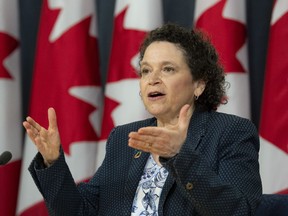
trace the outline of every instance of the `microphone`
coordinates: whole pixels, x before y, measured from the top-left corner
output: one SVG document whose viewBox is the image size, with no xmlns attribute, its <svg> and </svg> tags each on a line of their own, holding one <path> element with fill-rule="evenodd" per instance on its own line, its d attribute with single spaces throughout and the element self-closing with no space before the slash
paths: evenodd
<svg viewBox="0 0 288 216">
<path fill-rule="evenodd" d="M 0 166 L 3 165 L 7 164 L 10 160 L 11 160 L 12 156 L 11 152 L 7 151 L 3 152 L 0 156 Z"/>
</svg>

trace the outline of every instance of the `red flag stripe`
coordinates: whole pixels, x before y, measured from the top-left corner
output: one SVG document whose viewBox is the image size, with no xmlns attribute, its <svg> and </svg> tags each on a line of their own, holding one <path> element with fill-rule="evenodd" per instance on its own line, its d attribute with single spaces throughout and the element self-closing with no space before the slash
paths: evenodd
<svg viewBox="0 0 288 216">
<path fill-rule="evenodd" d="M 61 136 L 61 143 L 66 156 L 66 160 L 74 178 L 78 182 L 89 178 L 95 173 L 95 160 L 98 139 L 99 141 L 102 110 L 102 93 L 101 88 L 99 67 L 98 44 L 94 25 L 96 14 L 95 1 L 89 1 L 58 1 L 44 0 L 42 7 L 36 53 L 29 115 L 46 128 L 48 127 L 47 111 L 49 107 L 54 107 L 56 111 L 59 131 Z M 19 215 L 46 215 L 45 205 L 43 205 L 43 199 L 33 182 L 31 177 L 27 174 L 27 166 L 34 156 L 35 148 L 27 139 L 25 148 L 24 157 L 25 162 L 22 168 L 26 172 L 21 179 L 19 204 L 18 209 Z M 77 8 L 77 13 L 68 10 Z M 33 193 L 33 197 L 27 197 Z"/>
<path fill-rule="evenodd" d="M 15 215 L 17 201 L 22 149 L 22 127 L 21 123 L 22 119 L 21 108 L 21 100 L 20 93 L 21 95 L 20 83 L 21 79 L 20 68 L 20 51 L 18 13 L 18 0 L 12 0 L 8 1 L 0 1 L 0 11 L 1 9 L 0 18 L 0 155 L 5 151 L 10 151 L 12 154 L 12 159 L 5 165 L 0 165 L 0 189 L 1 193 L 0 200 L 0 215 L 11 216 Z"/>
<path fill-rule="evenodd" d="M 288 45 L 286 42 L 288 35 L 288 31 L 287 27 L 288 21 L 288 6 L 286 2 L 277 0 L 274 4 L 272 15 L 268 51 L 263 95 L 261 117 L 260 125 L 261 147 L 260 157 L 261 165 L 261 172 L 263 188 L 264 193 L 273 193 L 288 194 L 288 185 L 287 180 L 288 176 L 288 172 L 286 168 L 288 164 L 288 137 L 287 133 L 288 129 L 288 106 L 287 102 L 288 98 L 288 76 L 287 72 L 288 68 L 288 52 L 287 54 Z"/>
</svg>

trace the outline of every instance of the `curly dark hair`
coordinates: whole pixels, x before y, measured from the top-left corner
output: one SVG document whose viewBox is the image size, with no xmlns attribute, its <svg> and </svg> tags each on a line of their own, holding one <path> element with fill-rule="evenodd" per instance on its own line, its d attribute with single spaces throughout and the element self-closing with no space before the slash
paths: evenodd
<svg viewBox="0 0 288 216">
<path fill-rule="evenodd" d="M 204 91 L 195 102 L 195 107 L 204 110 L 216 110 L 219 105 L 227 103 L 225 75 L 223 68 L 219 61 L 218 55 L 214 47 L 207 36 L 199 30 L 194 29 L 190 30 L 178 25 L 171 23 L 167 23 L 160 27 L 148 33 L 148 34 L 140 46 L 140 62 L 141 62 L 148 46 L 155 41 L 165 41 L 173 43 L 179 47 L 182 50 L 194 80 L 202 80 L 205 82 L 206 86 Z"/>
</svg>

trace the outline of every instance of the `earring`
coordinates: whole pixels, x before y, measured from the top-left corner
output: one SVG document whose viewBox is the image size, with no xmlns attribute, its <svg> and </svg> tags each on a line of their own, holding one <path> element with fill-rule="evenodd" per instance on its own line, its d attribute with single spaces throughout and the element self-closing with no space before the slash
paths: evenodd
<svg viewBox="0 0 288 216">
<path fill-rule="evenodd" d="M 142 99 L 142 94 L 140 90 L 139 93 L 139 95 Z"/>
<path fill-rule="evenodd" d="M 197 100 L 198 100 L 199 96 L 195 95 L 194 94 L 194 99 Z"/>
</svg>

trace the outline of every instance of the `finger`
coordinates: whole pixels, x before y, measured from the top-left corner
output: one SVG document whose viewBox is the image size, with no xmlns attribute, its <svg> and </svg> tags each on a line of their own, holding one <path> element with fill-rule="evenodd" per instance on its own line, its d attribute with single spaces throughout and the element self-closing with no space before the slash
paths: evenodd
<svg viewBox="0 0 288 216">
<path fill-rule="evenodd" d="M 32 129 L 28 128 L 25 126 L 23 127 L 25 127 L 26 131 L 27 134 L 30 139 L 35 143 L 36 143 L 35 140 L 35 139 L 37 136 L 37 135 Z M 23 124 L 24 125 L 25 121 Z M 28 124 L 27 121 L 26 123 Z"/>
<path fill-rule="evenodd" d="M 129 135 L 130 139 L 129 140 L 130 146 L 139 150 L 145 150 L 145 151 L 149 150 L 150 152 L 158 150 L 162 150 L 166 148 L 167 146 L 167 139 L 160 137 L 162 136 L 155 137 L 157 136 L 152 136 L 140 135 L 139 133 L 135 132 L 131 132 Z"/>
<path fill-rule="evenodd" d="M 58 130 L 57 121 L 56 113 L 54 108 L 49 108 L 48 111 L 48 117 L 49 125 L 49 129 Z"/>
<path fill-rule="evenodd" d="M 143 150 L 141 151 L 149 152 L 151 150 L 152 146 L 152 144 L 147 142 L 142 141 L 131 138 L 130 138 L 128 142 L 128 144 L 129 146 L 138 150 Z"/>
<path fill-rule="evenodd" d="M 181 108 L 178 121 L 178 125 L 180 130 L 187 130 L 187 129 L 189 125 L 190 120 L 192 112 L 191 107 L 191 106 L 187 104 L 185 105 Z"/>
<path fill-rule="evenodd" d="M 164 129 L 160 127 L 142 127 L 144 128 L 140 128 L 138 131 L 138 133 L 142 135 L 157 136 L 157 137 L 161 135 L 162 133 L 163 135 L 163 131 Z"/>
<path fill-rule="evenodd" d="M 25 121 L 22 123 L 25 129 L 28 130 L 32 127 L 31 126 L 29 122 Z"/>
<path fill-rule="evenodd" d="M 26 121 L 30 124 L 31 128 L 35 128 L 38 132 L 39 131 L 41 130 L 41 126 L 32 118 L 29 116 L 26 118 Z"/>
<path fill-rule="evenodd" d="M 128 145 L 133 148 L 141 151 L 148 152 L 164 156 L 170 156 L 169 151 L 166 151 L 168 150 L 162 147 L 164 146 L 160 145 L 160 146 L 156 143 L 145 142 L 141 141 L 131 138 L 130 138 L 128 142 Z"/>
<path fill-rule="evenodd" d="M 27 129 L 26 131 L 29 137 L 33 140 L 35 139 L 36 135 L 31 129 Z"/>
<path fill-rule="evenodd" d="M 146 143 L 160 143 L 164 142 L 162 141 L 165 137 L 164 138 L 158 134 L 158 136 L 154 135 L 156 136 L 150 134 L 148 131 L 146 134 L 146 132 L 142 134 L 135 132 L 131 132 L 129 135 L 130 138 Z"/>
<path fill-rule="evenodd" d="M 23 125 L 25 127 L 27 134 L 29 130 L 30 133 L 31 131 L 31 135 L 33 136 L 33 139 L 39 132 L 36 128 L 27 121 L 25 121 L 24 120 Z"/>
<path fill-rule="evenodd" d="M 145 136 L 144 135 L 140 135 L 140 134 L 136 132 L 133 132 L 129 133 L 129 138 L 132 140 L 136 140 L 140 142 L 145 142 Z"/>
</svg>

